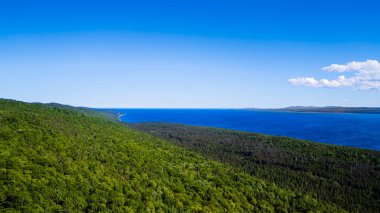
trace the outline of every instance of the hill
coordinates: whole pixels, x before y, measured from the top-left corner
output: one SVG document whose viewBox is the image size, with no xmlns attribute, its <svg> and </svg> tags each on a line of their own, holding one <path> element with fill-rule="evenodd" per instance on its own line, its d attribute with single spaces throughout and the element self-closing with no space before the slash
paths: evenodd
<svg viewBox="0 0 380 213">
<path fill-rule="evenodd" d="M 380 114 L 380 108 L 364 107 L 338 107 L 334 106 L 318 107 L 306 106 L 308 107 L 300 106 L 291 106 L 293 107 L 289 107 L 277 109 L 271 109 L 277 111 L 299 112 L 308 112 L 329 113 L 354 113 L 373 114 Z"/>
<path fill-rule="evenodd" d="M 142 131 L 169 141 L 176 145 L 201 154 L 206 158 L 225 163 L 249 173 L 253 176 L 264 179 L 281 187 L 312 196 L 322 201 L 335 204 L 350 211 L 361 212 L 377 212 L 380 208 L 380 152 L 376 151 L 309 142 L 285 137 L 277 137 L 259 134 L 213 128 L 164 123 L 137 123 L 127 125 L 135 129 Z"/>
<path fill-rule="evenodd" d="M 186 212 L 291 212 L 322 211 L 335 212 L 344 211 L 337 207 L 277 186 L 221 163 L 206 159 L 200 155 L 151 136 L 130 129 L 119 123 L 95 114 L 90 114 L 58 105 L 31 104 L 9 100 L 0 100 L 0 212 L 22 211 L 27 212 Z"/>
<path fill-rule="evenodd" d="M 73 111 L 91 116 L 101 118 L 112 121 L 118 121 L 119 118 L 117 113 L 116 113 L 112 111 L 103 110 L 99 110 L 91 108 L 83 107 L 73 107 L 73 106 L 56 103 L 40 104 L 42 103 L 34 103 L 37 104 L 49 106 L 56 108 L 68 110 Z"/>
</svg>

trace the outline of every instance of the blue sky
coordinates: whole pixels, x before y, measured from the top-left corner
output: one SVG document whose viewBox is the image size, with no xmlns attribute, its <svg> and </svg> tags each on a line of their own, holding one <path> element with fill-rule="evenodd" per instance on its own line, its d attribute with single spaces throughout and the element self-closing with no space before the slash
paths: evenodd
<svg viewBox="0 0 380 213">
<path fill-rule="evenodd" d="M 376 67 L 370 79 L 366 79 L 361 75 L 360 83 L 331 84 L 341 73 L 333 70 L 327 72 L 320 69 L 331 64 L 345 64 L 354 61 L 380 60 L 380 3 L 373 1 L 296 0 L 292 1 L 153 1 L 33 1 L 1 0 L 0 8 L 0 97 L 28 101 L 65 103 L 77 106 L 106 107 L 183 108 L 230 108 L 253 107 L 280 107 L 292 105 L 307 105 L 380 106 L 380 91 L 376 89 L 362 90 L 361 84 L 378 82 Z M 359 70 L 348 70 L 344 75 L 349 79 L 359 73 L 367 73 L 369 67 Z M 305 84 L 304 77 L 309 77 L 316 80 Z M 297 86 L 287 80 L 298 78 Z M 326 85 L 319 80 L 324 78 L 329 80 Z"/>
</svg>

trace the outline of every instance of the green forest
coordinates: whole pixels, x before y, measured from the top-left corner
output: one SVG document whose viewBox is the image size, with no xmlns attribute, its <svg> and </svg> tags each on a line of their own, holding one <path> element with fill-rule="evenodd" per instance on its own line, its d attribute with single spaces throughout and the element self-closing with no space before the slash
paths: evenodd
<svg viewBox="0 0 380 213">
<path fill-rule="evenodd" d="M 162 123 L 142 123 L 138 124 L 127 124 L 131 127 L 169 141 L 176 145 L 198 153 L 209 159 L 225 163 L 258 178 L 263 179 L 280 187 L 308 195 L 326 203 L 335 204 L 342 208 L 354 212 L 378 212 L 380 208 L 380 152 L 368 150 L 304 141 L 285 137 L 277 137 L 259 134 L 213 128 L 189 126 L 185 125 Z"/>
<path fill-rule="evenodd" d="M 284 188 L 257 175 L 250 170 L 245 171 L 238 168 L 234 168 L 234 164 L 220 162 L 208 159 L 196 150 L 189 150 L 153 136 L 132 129 L 118 122 L 110 116 L 87 109 L 64 106 L 57 104 L 36 104 L 0 99 L 0 212 L 309 212 L 345 212 L 345 209 L 330 202 L 324 202 L 303 193 Z M 362 160 L 366 161 L 367 155 Z"/>
</svg>

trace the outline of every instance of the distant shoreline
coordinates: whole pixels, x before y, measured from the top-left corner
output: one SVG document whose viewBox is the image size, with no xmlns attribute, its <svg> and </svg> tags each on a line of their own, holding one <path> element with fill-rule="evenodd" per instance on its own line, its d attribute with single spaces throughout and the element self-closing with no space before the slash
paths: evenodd
<svg viewBox="0 0 380 213">
<path fill-rule="evenodd" d="M 380 106 L 379 108 L 375 107 L 329 107 L 331 106 L 325 107 L 310 107 L 297 106 L 293 107 L 290 107 L 273 109 L 269 109 L 251 108 L 247 108 L 245 109 L 252 110 L 265 110 L 272 111 L 287 112 L 308 113 L 342 113 L 363 114 L 380 114 Z"/>
</svg>

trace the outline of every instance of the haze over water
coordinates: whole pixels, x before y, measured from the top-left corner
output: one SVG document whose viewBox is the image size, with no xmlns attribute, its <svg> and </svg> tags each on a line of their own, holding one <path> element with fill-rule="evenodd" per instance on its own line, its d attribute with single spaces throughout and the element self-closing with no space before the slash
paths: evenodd
<svg viewBox="0 0 380 213">
<path fill-rule="evenodd" d="M 167 122 L 201 126 L 206 126 L 215 127 L 274 135 L 285 136 L 317 142 L 356 147 L 376 150 L 380 150 L 380 115 L 376 114 L 311 113 L 276 112 L 272 111 L 267 111 L 224 109 L 117 109 L 120 113 L 125 114 L 120 118 L 124 122 Z"/>
</svg>

